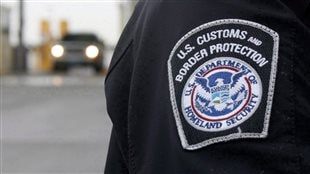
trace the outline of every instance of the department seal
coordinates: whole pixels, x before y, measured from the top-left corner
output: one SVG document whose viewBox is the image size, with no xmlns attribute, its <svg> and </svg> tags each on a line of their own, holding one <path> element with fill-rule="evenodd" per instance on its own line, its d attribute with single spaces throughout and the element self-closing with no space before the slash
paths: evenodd
<svg viewBox="0 0 310 174">
<path fill-rule="evenodd" d="M 197 129 L 209 132 L 214 132 L 221 131 L 235 127 L 244 122 L 253 115 L 261 101 L 262 86 L 260 78 L 256 71 L 247 63 L 238 59 L 230 57 L 224 57 L 220 58 L 215 58 L 206 62 L 196 69 L 189 78 L 184 88 L 182 96 L 182 109 L 183 115 L 188 123 Z"/>
</svg>

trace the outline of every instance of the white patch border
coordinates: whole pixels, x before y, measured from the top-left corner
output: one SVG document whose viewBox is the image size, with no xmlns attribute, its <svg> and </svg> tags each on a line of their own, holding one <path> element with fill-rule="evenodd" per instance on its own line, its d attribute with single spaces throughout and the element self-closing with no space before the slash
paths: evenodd
<svg viewBox="0 0 310 174">
<path fill-rule="evenodd" d="M 200 25 L 189 32 L 180 39 L 174 47 L 169 56 L 168 63 L 168 75 L 170 94 L 170 98 L 175 119 L 178 132 L 181 142 L 183 148 L 189 150 L 193 150 L 197 149 L 213 144 L 221 142 L 225 142 L 231 140 L 245 138 L 266 138 L 268 134 L 268 131 L 274 91 L 277 69 L 278 56 L 279 44 L 279 37 L 278 33 L 267 27 L 258 23 L 246 20 L 240 19 L 220 19 Z M 178 48 L 186 39 L 200 31 L 204 29 L 209 28 L 215 26 L 221 25 L 222 24 L 238 24 L 250 26 L 261 30 L 273 37 L 274 44 L 273 49 L 273 53 L 271 65 L 271 71 L 270 76 L 268 93 L 266 109 L 264 123 L 263 131 L 260 133 L 243 133 L 239 126 L 238 128 L 238 132 L 214 138 L 209 139 L 196 144 L 189 144 L 185 135 L 181 121 L 179 111 L 178 111 L 173 80 L 171 62 L 173 56 Z"/>
</svg>

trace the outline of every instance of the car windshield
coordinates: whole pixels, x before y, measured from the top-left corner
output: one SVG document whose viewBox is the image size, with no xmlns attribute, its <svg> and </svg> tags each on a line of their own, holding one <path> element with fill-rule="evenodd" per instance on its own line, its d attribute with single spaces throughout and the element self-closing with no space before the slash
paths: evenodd
<svg viewBox="0 0 310 174">
<path fill-rule="evenodd" d="M 67 34 L 69 35 L 65 35 L 62 40 L 65 41 L 98 41 L 97 37 L 95 35 L 89 34 Z"/>
</svg>

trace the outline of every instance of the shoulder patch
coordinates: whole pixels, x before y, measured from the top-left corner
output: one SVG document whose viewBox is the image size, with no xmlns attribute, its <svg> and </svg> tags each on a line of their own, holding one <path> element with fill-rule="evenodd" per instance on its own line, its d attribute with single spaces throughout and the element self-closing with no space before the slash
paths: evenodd
<svg viewBox="0 0 310 174">
<path fill-rule="evenodd" d="M 204 24 L 194 29 L 189 32 L 179 40 L 171 52 L 168 62 L 168 72 L 171 102 L 178 131 L 182 145 L 184 149 L 193 150 L 216 143 L 235 139 L 248 138 L 267 138 L 277 67 L 279 37 L 276 32 L 263 25 L 249 21 L 237 19 L 223 19 Z"/>
</svg>

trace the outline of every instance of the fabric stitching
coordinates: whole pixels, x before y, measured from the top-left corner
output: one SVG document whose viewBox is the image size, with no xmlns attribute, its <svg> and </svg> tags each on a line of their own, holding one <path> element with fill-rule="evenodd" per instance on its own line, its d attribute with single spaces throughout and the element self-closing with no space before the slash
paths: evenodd
<svg viewBox="0 0 310 174">
<path fill-rule="evenodd" d="M 137 174 L 136 165 L 136 161 L 135 152 L 136 152 L 134 144 L 132 141 L 131 136 L 131 125 L 136 123 L 136 117 L 134 116 L 130 119 L 128 116 L 128 130 L 127 134 L 128 140 L 129 156 L 128 162 L 129 160 L 129 173 Z M 135 44 L 134 39 L 131 44 L 132 44 L 132 58 L 137 57 L 134 55 L 136 55 L 134 47 L 135 47 Z M 130 92 L 132 89 L 131 89 L 133 85 L 133 76 L 134 75 L 132 75 L 130 85 L 130 90 L 129 88 Z M 131 107 L 129 103 L 128 106 L 128 115 L 132 115 L 129 113 L 131 109 Z M 134 73 L 135 65 L 136 67 L 135 63 L 133 63 L 132 72 L 132 74 Z M 131 99 L 131 95 L 133 94 L 130 93 L 129 97 L 129 101 Z M 130 101 L 128 102 L 130 103 Z"/>
<path fill-rule="evenodd" d="M 292 85 L 291 92 L 290 90 L 292 100 L 291 107 L 292 107 L 290 115 L 291 115 L 292 123 L 292 129 L 290 129 L 294 131 L 292 131 L 293 137 L 293 143 L 296 149 L 298 150 L 296 139 L 296 97 L 295 93 L 296 89 L 294 88 L 297 86 Z M 293 63 L 290 65 L 292 76 L 291 82 L 292 80 L 292 84 L 295 84 L 295 76 L 294 71 L 295 65 L 294 60 L 296 56 L 296 39 L 297 41 L 296 34 L 296 30 L 293 25 L 292 28 L 292 32 L 293 38 L 292 36 L 293 41 L 292 50 L 291 59 Z M 297 173 L 301 173 L 301 166 L 299 158 L 299 153 L 296 154 L 295 163 L 296 171 Z"/>
<path fill-rule="evenodd" d="M 279 46 L 279 37 L 277 33 L 271 29 L 267 27 L 257 23 L 245 20 L 239 19 L 222 19 L 206 23 L 195 28 L 182 37 L 177 43 L 170 54 L 167 65 L 168 65 L 168 75 L 170 94 L 170 98 L 175 119 L 178 132 L 181 142 L 183 148 L 189 150 L 194 150 L 212 144 L 235 139 L 244 138 L 263 138 L 267 137 L 272 104 L 276 76 L 277 70 L 278 52 Z M 171 60 L 174 54 L 177 49 L 187 38 L 196 33 L 206 28 L 216 26 L 221 24 L 241 24 L 251 26 L 260 29 L 265 32 L 272 36 L 274 43 L 272 61 L 270 78 L 269 83 L 266 112 L 265 113 L 264 125 L 262 133 L 235 133 L 224 136 L 213 138 L 196 144 L 190 145 L 187 140 L 186 136 L 184 132 L 176 102 L 175 95 L 175 91 L 173 81 L 172 73 Z"/>
<path fill-rule="evenodd" d="M 126 47 L 126 48 L 123 52 L 120 57 L 118 57 L 117 61 L 110 67 L 108 73 L 105 78 L 105 83 L 107 82 L 108 78 L 114 69 L 117 65 L 122 59 L 122 58 L 126 53 L 132 44 L 133 43 L 133 39 L 132 38 L 130 42 Z"/>
</svg>

